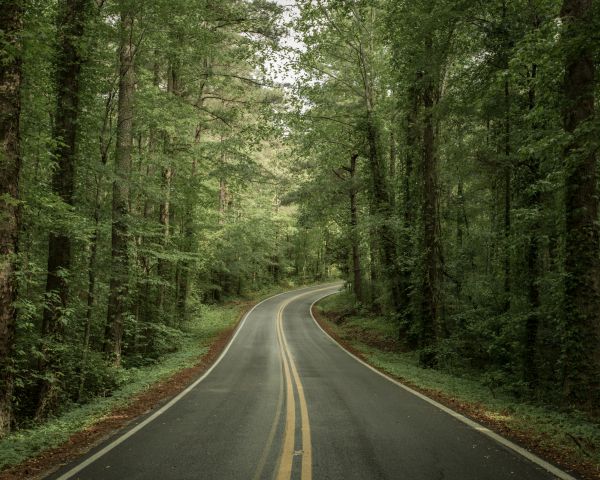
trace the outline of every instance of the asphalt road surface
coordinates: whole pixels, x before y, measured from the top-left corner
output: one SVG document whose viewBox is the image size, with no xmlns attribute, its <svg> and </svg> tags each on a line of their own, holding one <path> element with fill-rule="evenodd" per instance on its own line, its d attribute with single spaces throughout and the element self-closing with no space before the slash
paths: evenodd
<svg viewBox="0 0 600 480">
<path fill-rule="evenodd" d="M 511 479 L 538 480 L 570 477 L 534 458 L 527 458 L 514 450 L 514 446 L 492 438 L 485 429 L 443 409 L 378 374 L 346 353 L 321 330 L 310 315 L 310 306 L 314 301 L 339 289 L 339 284 L 298 290 L 273 297 L 261 303 L 248 314 L 222 357 L 204 377 L 158 413 L 142 418 L 82 458 L 52 475 L 53 479 L 161 479 L 336 480 L 406 479 L 411 480 L 492 480 Z"/>
</svg>

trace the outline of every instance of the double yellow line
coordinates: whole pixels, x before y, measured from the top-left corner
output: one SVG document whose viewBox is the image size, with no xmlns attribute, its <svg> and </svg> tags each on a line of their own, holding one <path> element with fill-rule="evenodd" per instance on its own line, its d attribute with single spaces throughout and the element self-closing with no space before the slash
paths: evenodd
<svg viewBox="0 0 600 480">
<path fill-rule="evenodd" d="M 286 307 L 292 302 L 303 296 L 331 289 L 330 286 L 299 294 L 281 303 L 276 316 L 276 330 L 278 344 L 282 361 L 282 374 L 283 378 L 280 387 L 275 415 L 272 426 L 252 480 L 261 479 L 276 433 L 283 406 L 284 386 L 286 393 L 286 415 L 282 448 L 279 457 L 275 480 L 291 480 L 294 456 L 302 454 L 301 469 L 301 480 L 312 480 L 312 449 L 309 416 L 303 386 L 283 330 L 283 313 Z M 296 418 L 296 400 L 294 392 L 294 385 L 300 407 L 301 431 L 301 450 L 295 450 Z"/>
<path fill-rule="evenodd" d="M 283 329 L 283 312 L 289 303 L 306 294 L 305 293 L 294 297 L 282 303 L 278 311 L 276 323 L 278 341 L 283 362 L 283 369 L 286 388 L 286 418 L 282 450 L 276 477 L 277 480 L 287 480 L 291 479 L 293 461 L 295 454 L 296 402 L 294 394 L 294 383 L 298 396 L 298 400 L 300 407 L 302 449 L 300 451 L 302 456 L 301 469 L 301 480 L 312 480 L 312 449 L 309 418 L 307 404 L 302 383 L 288 345 Z"/>
</svg>

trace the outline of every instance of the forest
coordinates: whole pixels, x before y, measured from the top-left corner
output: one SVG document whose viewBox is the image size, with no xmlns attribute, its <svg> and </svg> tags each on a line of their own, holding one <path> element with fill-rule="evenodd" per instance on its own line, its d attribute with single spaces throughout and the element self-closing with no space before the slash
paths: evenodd
<svg viewBox="0 0 600 480">
<path fill-rule="evenodd" d="M 201 316 L 203 304 L 218 305 L 274 285 L 296 285 L 342 277 L 358 311 L 383 316 L 395 328 L 402 349 L 417 352 L 421 367 L 478 374 L 523 399 L 599 414 L 600 406 L 600 240 L 598 204 L 597 152 L 600 127 L 594 108 L 600 94 L 596 71 L 600 58 L 600 5 L 592 0 L 305 0 L 282 2 L 264 0 L 0 0 L 0 436 L 43 422 L 69 408 L 112 393 L 128 369 L 154 363 L 177 348 L 190 319 Z"/>
<path fill-rule="evenodd" d="M 290 119 L 293 142 L 304 180 L 299 190 L 300 224 L 323 227 L 338 237 L 331 251 L 362 309 L 381 314 L 396 324 L 401 348 L 418 352 L 421 366 L 457 372 L 478 372 L 488 383 L 512 391 L 517 397 L 549 404 L 577 407 L 597 414 L 600 403 L 600 351 L 597 145 L 599 123 L 594 111 L 599 87 L 595 70 L 599 60 L 599 3 L 586 0 L 392 1 L 302 2 L 295 27 L 306 47 L 297 53 L 296 114 Z"/>
</svg>

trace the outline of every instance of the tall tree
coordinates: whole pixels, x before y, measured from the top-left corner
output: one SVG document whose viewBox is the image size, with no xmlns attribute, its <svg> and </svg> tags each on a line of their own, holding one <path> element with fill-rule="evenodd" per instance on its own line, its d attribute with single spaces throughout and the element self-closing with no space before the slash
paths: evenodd
<svg viewBox="0 0 600 480">
<path fill-rule="evenodd" d="M 353 280 L 353 289 L 357 299 L 360 302 L 364 301 L 361 261 L 360 248 L 360 240 L 358 228 L 358 210 L 357 199 L 358 189 L 356 184 L 357 162 L 358 155 L 352 153 L 349 166 L 347 169 L 350 175 L 350 185 L 348 191 L 350 207 L 350 225 L 351 249 Z"/>
<path fill-rule="evenodd" d="M 594 30 L 592 0 L 564 0 L 560 14 L 564 24 L 561 40 L 565 53 L 564 102 L 564 127 L 569 136 L 568 143 L 564 151 L 566 227 L 566 246 L 565 269 L 566 273 L 565 304 L 569 335 L 567 350 L 569 365 L 565 380 L 565 396 L 593 405 L 600 397 L 600 262 L 599 255 L 600 239 L 598 227 L 598 200 L 596 154 L 592 147 L 594 134 L 589 125 L 594 116 L 595 60 L 589 37 Z"/>
<path fill-rule="evenodd" d="M 435 104 L 436 78 L 433 64 L 428 60 L 428 65 L 421 80 L 424 115 L 422 134 L 422 163 L 423 189 L 422 225 L 423 231 L 424 269 L 422 289 L 420 343 L 422 347 L 430 346 L 435 342 L 439 328 L 439 251 L 438 230 L 437 165 L 433 109 Z M 433 42 L 430 35 L 426 35 L 424 51 L 426 60 L 433 57 Z M 431 360 L 423 360 L 427 363 Z"/>
<path fill-rule="evenodd" d="M 57 26 L 56 78 L 57 98 L 53 134 L 55 167 L 52 179 L 53 191 L 69 209 L 73 205 L 77 141 L 79 121 L 80 74 L 82 65 L 82 40 L 86 18 L 86 12 L 90 5 L 90 0 L 61 0 L 58 7 Z M 48 271 L 46 283 L 46 305 L 44 309 L 42 327 L 42 336 L 47 340 L 60 334 L 61 326 L 60 318 L 64 315 L 68 302 L 68 279 L 72 258 L 71 232 L 65 231 L 64 227 L 58 231 L 51 231 L 49 235 L 48 252 Z M 52 390 L 52 375 L 46 374 L 39 395 L 37 416 L 42 418 L 46 413 Z M 40 362 L 41 370 L 49 369 L 47 362 L 53 362 L 49 357 Z M 47 348 L 44 348 L 46 358 L 52 355 Z"/>
<path fill-rule="evenodd" d="M 539 214 L 542 207 L 542 198 L 539 188 L 541 173 L 540 156 L 534 151 L 528 158 L 527 166 L 529 171 L 527 182 L 531 187 L 526 199 L 528 206 L 534 210 L 534 219 L 528 236 L 526 248 L 527 268 L 527 294 L 530 311 L 527 316 L 525 327 L 525 336 L 523 350 L 523 379 L 532 390 L 538 386 L 538 372 L 536 355 L 537 343 L 540 321 L 540 308 L 541 304 L 540 285 L 540 227 Z M 527 77 L 528 81 L 527 102 L 528 112 L 532 117 L 535 113 L 537 100 L 536 96 L 537 64 L 531 63 Z M 531 28 L 534 32 L 539 29 L 541 21 L 540 16 L 535 6 L 531 0 L 529 4 L 530 9 L 529 16 Z M 530 132 L 535 137 L 539 128 L 538 122 L 531 121 L 529 127 Z"/>
<path fill-rule="evenodd" d="M 129 255 L 128 251 L 129 193 L 128 179 L 130 167 L 133 141 L 133 102 L 135 83 L 134 60 L 135 56 L 134 27 L 134 12 L 131 3 L 124 0 L 120 4 L 120 27 L 118 116 L 115 163 L 115 178 L 113 182 L 112 216 L 111 268 L 105 341 L 104 349 L 115 365 L 120 366 L 124 323 L 127 305 Z"/>
<path fill-rule="evenodd" d="M 16 260 L 21 219 L 19 204 L 19 176 L 21 164 L 20 147 L 21 83 L 22 79 L 21 58 L 21 37 L 23 18 L 22 2 L 12 0 L 1 0 L 0 5 L 0 37 L 3 47 L 0 51 L 0 438 L 10 431 L 12 418 L 13 376 L 11 361 L 16 321 L 15 301 L 17 297 Z"/>
<path fill-rule="evenodd" d="M 399 338 L 414 347 L 416 343 L 413 335 L 410 334 L 414 319 L 414 313 L 411 303 L 411 293 L 413 289 L 413 258 L 415 223 L 415 193 L 413 185 L 413 178 L 415 166 L 418 160 L 419 140 L 419 130 L 417 126 L 421 104 L 419 92 L 421 71 L 415 77 L 414 81 L 409 84 L 407 97 L 408 105 L 405 118 L 404 136 L 403 174 L 401 192 L 402 227 L 399 235 L 400 251 L 399 261 L 401 274 L 399 287 L 401 295 L 400 326 Z"/>
<path fill-rule="evenodd" d="M 357 31 L 367 33 L 358 36 L 356 45 L 358 65 L 362 87 L 362 97 L 365 115 L 365 132 L 367 151 L 372 180 L 372 186 L 373 210 L 375 214 L 376 229 L 379 237 L 381 261 L 389 292 L 392 307 L 397 311 L 401 309 L 402 294 L 400 290 L 400 278 L 397 254 L 395 232 L 391 222 L 393 217 L 392 200 L 393 195 L 390 188 L 381 141 L 381 121 L 376 113 L 377 101 L 376 83 L 378 74 L 374 59 L 375 53 L 374 46 L 370 33 L 374 28 L 379 9 L 367 7 L 364 14 L 359 13 L 362 9 L 354 8 L 352 17 Z"/>
</svg>

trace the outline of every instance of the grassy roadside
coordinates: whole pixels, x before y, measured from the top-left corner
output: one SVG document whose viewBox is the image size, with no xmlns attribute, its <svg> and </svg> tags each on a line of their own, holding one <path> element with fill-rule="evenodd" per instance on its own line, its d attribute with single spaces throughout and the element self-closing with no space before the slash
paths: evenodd
<svg viewBox="0 0 600 480">
<path fill-rule="evenodd" d="M 189 329 L 183 337 L 181 348 L 176 352 L 168 355 L 159 363 L 141 368 L 133 368 L 121 371 L 120 387 L 109 397 L 99 398 L 87 404 L 73 407 L 62 415 L 34 428 L 17 431 L 0 441 L 0 470 L 19 463 L 48 448 L 55 447 L 67 441 L 74 433 L 88 428 L 107 416 L 114 410 L 127 404 L 132 398 L 148 389 L 154 384 L 164 380 L 179 371 L 192 366 L 209 350 L 210 345 L 221 333 L 235 324 L 244 308 L 244 304 L 204 308 L 202 314 L 190 322 Z"/>
<path fill-rule="evenodd" d="M 396 329 L 383 318 L 353 314 L 352 300 L 348 294 L 343 293 L 322 299 L 315 307 L 315 313 L 320 323 L 342 344 L 373 366 L 434 399 L 470 417 L 531 450 L 546 459 L 586 479 L 600 479 L 600 426 L 578 412 L 560 410 L 547 406 L 525 403 L 504 392 L 494 389 L 492 385 L 486 385 L 481 379 L 461 377 L 437 370 L 419 368 L 417 356 L 412 353 L 398 353 L 396 346 Z"/>
<path fill-rule="evenodd" d="M 59 416 L 32 428 L 19 430 L 0 440 L 0 478 L 19 478 L 31 470 L 22 462 L 39 464 L 34 466 L 32 472 L 40 472 L 65 458 L 64 452 L 45 453 L 60 449 L 80 451 L 75 443 L 82 443 L 84 451 L 94 439 L 98 441 L 132 419 L 171 397 L 193 380 L 216 358 L 229 339 L 230 333 L 241 318 L 252 306 L 263 299 L 298 286 L 273 287 L 248 295 L 248 299 L 232 301 L 224 305 L 202 306 L 197 314 L 186 327 L 179 350 L 163 357 L 158 363 L 140 368 L 132 368 L 119 371 L 120 385 L 109 397 L 98 398 L 84 405 L 74 405 Z M 24 467 L 24 471 L 11 472 L 13 466 Z"/>
</svg>

